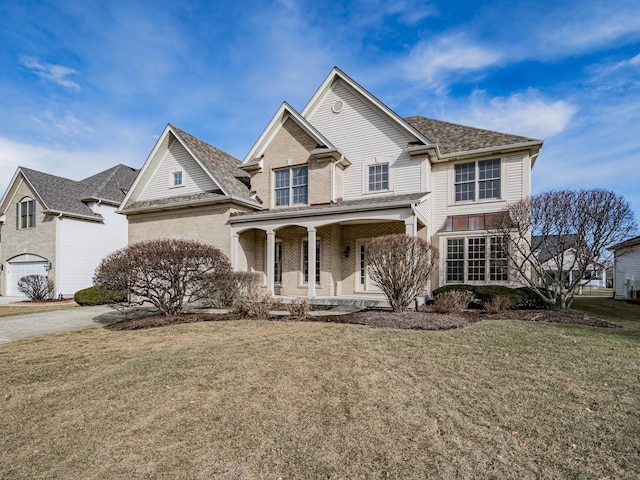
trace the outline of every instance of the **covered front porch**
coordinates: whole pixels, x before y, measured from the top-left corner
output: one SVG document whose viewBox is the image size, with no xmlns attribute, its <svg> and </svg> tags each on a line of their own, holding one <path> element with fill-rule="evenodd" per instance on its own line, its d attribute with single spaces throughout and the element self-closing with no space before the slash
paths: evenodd
<svg viewBox="0 0 640 480">
<path fill-rule="evenodd" d="M 424 194 L 402 198 L 388 197 L 372 200 L 289 209 L 254 212 L 230 218 L 232 230 L 232 262 L 234 270 L 263 273 L 265 290 L 276 296 L 291 297 L 303 296 L 313 300 L 329 298 L 356 298 L 363 306 L 377 306 L 383 298 L 379 288 L 369 279 L 366 263 L 366 245 L 372 238 L 395 233 L 427 237 L 426 222 L 417 207 L 428 201 Z"/>
</svg>

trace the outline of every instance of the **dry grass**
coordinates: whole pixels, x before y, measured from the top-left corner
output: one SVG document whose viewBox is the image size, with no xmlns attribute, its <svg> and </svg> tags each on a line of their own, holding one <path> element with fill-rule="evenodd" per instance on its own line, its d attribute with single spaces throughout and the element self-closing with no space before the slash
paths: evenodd
<svg viewBox="0 0 640 480">
<path fill-rule="evenodd" d="M 640 361 L 638 329 L 599 329 L 591 327 L 506 321 L 485 321 L 460 330 L 438 332 L 380 329 L 349 325 L 298 322 L 227 321 L 185 324 L 162 328 L 123 332 L 95 329 L 0 345 L 0 460 L 3 478 L 76 478 L 295 479 L 336 478 L 636 478 L 640 473 Z"/>
</svg>

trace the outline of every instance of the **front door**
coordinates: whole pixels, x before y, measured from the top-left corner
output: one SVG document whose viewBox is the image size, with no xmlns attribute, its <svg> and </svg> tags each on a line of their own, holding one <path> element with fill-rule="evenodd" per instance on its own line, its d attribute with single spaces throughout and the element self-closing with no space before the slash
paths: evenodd
<svg viewBox="0 0 640 480">
<path fill-rule="evenodd" d="M 380 287 L 369 277 L 369 271 L 366 260 L 366 246 L 369 240 L 358 240 L 356 243 L 356 247 L 358 258 L 357 257 L 356 288 L 357 291 L 371 293 L 380 293 L 381 291 Z"/>
</svg>

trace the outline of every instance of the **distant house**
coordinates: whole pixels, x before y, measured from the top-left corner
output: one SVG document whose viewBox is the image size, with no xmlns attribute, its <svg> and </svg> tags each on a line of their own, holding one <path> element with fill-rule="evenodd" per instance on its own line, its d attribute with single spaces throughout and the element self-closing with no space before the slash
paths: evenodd
<svg viewBox="0 0 640 480">
<path fill-rule="evenodd" d="M 216 245 L 230 257 L 235 270 L 261 272 L 266 290 L 276 294 L 314 297 L 380 294 L 379 288 L 368 276 L 366 245 L 373 238 L 394 232 L 425 238 L 440 250 L 440 263 L 431 283 L 433 288 L 450 283 L 520 285 L 508 263 L 501 238 L 489 234 L 491 219 L 508 205 L 531 195 L 531 170 L 542 146 L 543 141 L 415 116 L 403 119 L 338 68 L 333 69 L 300 113 L 284 102 L 241 162 L 170 124 L 160 137 L 120 209 L 129 219 L 129 242 L 155 238 L 191 238 Z"/>
<path fill-rule="evenodd" d="M 17 169 L 0 203 L 0 293 L 5 296 L 21 296 L 16 284 L 22 276 L 34 274 L 48 275 L 53 280 L 56 294 L 71 295 L 77 291 L 92 285 L 92 276 L 101 259 L 111 252 L 127 245 L 127 219 L 115 213 L 137 174 L 136 169 L 122 165 L 118 165 L 81 181 L 76 181 L 21 167 Z"/>
<path fill-rule="evenodd" d="M 613 246 L 611 249 L 614 253 L 614 270 L 613 277 L 614 297 L 618 299 L 640 299 L 640 236 L 638 236 Z"/>
<path fill-rule="evenodd" d="M 531 241 L 535 253 L 543 268 L 552 279 L 557 273 L 562 268 L 567 286 L 577 280 L 582 268 L 582 263 L 576 255 L 577 236 L 573 234 L 560 235 L 534 236 Z M 584 273 L 581 277 L 578 286 L 583 287 L 606 288 L 607 284 L 606 269 L 605 263 L 594 261 L 589 263 Z"/>
</svg>

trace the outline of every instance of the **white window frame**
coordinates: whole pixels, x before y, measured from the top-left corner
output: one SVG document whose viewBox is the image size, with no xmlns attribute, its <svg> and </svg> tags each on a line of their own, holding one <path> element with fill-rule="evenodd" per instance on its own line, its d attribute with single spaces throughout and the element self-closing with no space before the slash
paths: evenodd
<svg viewBox="0 0 640 480">
<path fill-rule="evenodd" d="M 309 205 L 309 169 L 307 164 L 303 164 L 301 165 L 294 165 L 289 167 L 276 169 L 272 170 L 272 205 L 273 208 L 282 208 L 300 205 Z M 294 178 L 293 173 L 297 169 L 306 169 L 306 184 L 297 185 L 293 185 Z M 288 185 L 285 187 L 277 187 L 276 181 L 277 173 L 287 171 L 289 172 L 288 179 Z M 306 200 L 303 202 L 294 202 L 294 198 L 295 188 L 306 187 Z M 286 189 L 288 193 L 288 203 L 279 205 L 277 203 L 277 191 Z"/>
<path fill-rule="evenodd" d="M 17 203 L 16 212 L 17 217 L 16 222 L 17 229 L 21 230 L 28 229 L 36 227 L 36 204 L 35 200 L 28 196 L 23 198 Z M 23 219 L 25 219 L 25 224 L 23 227 Z M 26 213 L 23 213 L 23 210 L 26 210 Z"/>
<path fill-rule="evenodd" d="M 444 284 L 450 285 L 461 284 L 478 284 L 509 283 L 510 279 L 508 255 L 496 257 L 494 247 L 500 237 L 493 235 L 475 235 L 473 236 L 451 236 L 444 239 L 443 251 L 445 252 L 444 259 Z M 462 242 L 462 258 L 450 258 L 450 241 Z M 449 280 L 450 263 L 456 262 L 458 268 L 462 267 L 462 279 Z M 474 248 L 484 242 L 482 251 Z"/>
<path fill-rule="evenodd" d="M 375 157 L 370 160 L 363 163 L 363 194 L 368 195 L 385 195 L 393 192 L 393 168 L 394 156 L 378 156 L 380 157 Z M 387 189 L 382 189 L 372 190 L 369 180 L 370 172 L 370 167 L 387 165 Z"/>
<path fill-rule="evenodd" d="M 320 288 L 322 279 L 321 270 L 321 265 L 322 244 L 321 240 L 318 236 L 316 239 L 316 286 Z M 301 239 L 300 246 L 300 285 L 304 286 L 308 285 L 308 280 L 305 280 L 305 271 L 304 267 L 305 259 L 305 243 L 309 244 L 308 243 L 308 237 L 304 237 L 306 238 Z M 308 259 L 308 253 L 307 256 Z"/>
<path fill-rule="evenodd" d="M 186 179 L 184 170 L 180 169 L 174 169 L 173 171 L 172 169 L 169 179 L 169 188 L 181 188 L 185 186 L 185 181 Z M 177 175 L 180 175 L 181 182 L 178 185 L 176 182 Z"/>
<path fill-rule="evenodd" d="M 505 163 L 503 157 L 491 157 L 474 160 L 457 162 L 451 165 L 450 172 L 450 204 L 457 204 L 478 203 L 502 201 L 505 197 L 505 185 L 506 181 Z M 480 165 L 486 162 L 498 162 L 499 170 L 499 177 L 493 177 L 484 179 L 480 179 Z M 498 197 L 480 198 L 480 187 L 482 184 L 491 181 L 499 181 L 498 193 Z M 471 164 L 474 166 L 473 171 L 474 176 L 473 180 L 469 180 L 456 182 L 456 167 Z M 472 199 L 457 200 L 457 196 L 456 187 L 463 184 L 472 184 L 474 190 Z"/>
</svg>

